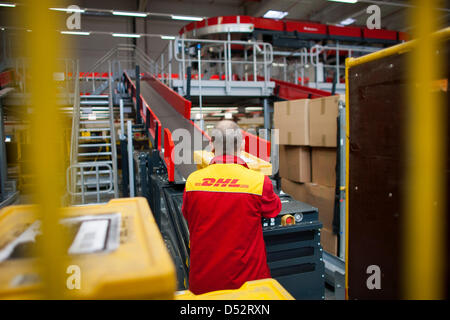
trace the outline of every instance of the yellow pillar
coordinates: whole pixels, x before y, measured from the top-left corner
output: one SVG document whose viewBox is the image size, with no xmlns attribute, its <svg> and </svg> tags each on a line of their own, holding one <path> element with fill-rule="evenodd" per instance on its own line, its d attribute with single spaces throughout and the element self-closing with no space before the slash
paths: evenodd
<svg viewBox="0 0 450 320">
<path fill-rule="evenodd" d="M 408 97 L 409 101 L 408 105 L 407 148 L 407 157 L 405 213 L 403 217 L 403 239 L 404 257 L 402 265 L 403 287 L 403 297 L 407 299 L 436 299 L 443 298 L 444 288 L 444 258 L 446 253 L 444 231 L 446 219 L 444 211 L 445 205 L 445 184 L 446 134 L 444 121 L 447 117 L 442 106 L 438 100 L 436 93 L 432 93 L 432 82 L 437 79 L 441 64 L 435 53 L 438 48 L 437 43 L 437 38 L 430 35 L 438 29 L 436 12 L 433 8 L 437 6 L 438 0 L 416 0 L 412 2 L 417 7 L 411 10 L 411 24 L 417 43 L 411 52 L 408 71 L 412 80 L 409 87 Z"/>
<path fill-rule="evenodd" d="M 47 0 L 28 0 L 21 9 L 25 23 L 32 30 L 24 35 L 30 57 L 30 64 L 29 73 L 32 98 L 32 115 L 31 119 L 32 135 L 33 172 L 35 178 L 34 203 L 38 204 L 38 215 L 42 221 L 42 228 L 43 232 L 40 253 L 43 263 L 41 264 L 45 298 L 52 299 L 62 298 L 62 290 L 65 284 L 63 276 L 65 271 L 62 264 L 63 242 L 61 226 L 59 225 L 61 200 L 64 176 L 62 152 L 62 120 L 59 114 L 56 97 L 57 89 L 53 78 L 59 47 L 56 19 L 55 14 L 50 11 L 51 1 Z"/>
</svg>

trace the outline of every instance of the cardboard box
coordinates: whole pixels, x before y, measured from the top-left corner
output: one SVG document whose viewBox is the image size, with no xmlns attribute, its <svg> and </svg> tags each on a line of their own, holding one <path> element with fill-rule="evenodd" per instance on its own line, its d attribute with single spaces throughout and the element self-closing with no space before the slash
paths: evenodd
<svg viewBox="0 0 450 320">
<path fill-rule="evenodd" d="M 301 99 L 289 101 L 276 102 L 274 106 L 274 127 L 279 130 L 279 143 L 285 145 L 291 145 L 308 146 L 310 142 L 309 137 L 309 99 Z"/>
<path fill-rule="evenodd" d="M 320 241 L 322 246 L 325 251 L 336 256 L 337 256 L 338 252 L 338 236 L 334 234 L 333 233 L 332 231 L 326 228 L 322 228 L 320 232 L 321 232 L 320 237 Z"/>
<path fill-rule="evenodd" d="M 339 96 L 335 94 L 335 96 L 313 99 L 309 103 L 309 129 L 310 131 L 309 136 L 310 146 L 329 147 L 337 147 L 337 120 L 339 109 Z"/>
<path fill-rule="evenodd" d="M 302 146 L 279 145 L 279 173 L 280 177 L 288 179 L 297 182 L 311 182 L 311 154 L 310 147 Z"/>
<path fill-rule="evenodd" d="M 336 185 L 336 166 L 337 148 L 331 148 L 313 147 L 311 150 L 312 179 L 312 182 L 321 185 L 333 187 Z"/>
<path fill-rule="evenodd" d="M 319 209 L 319 220 L 323 223 L 323 227 L 332 230 L 332 226 L 334 214 L 335 192 L 335 188 L 333 187 L 322 186 L 314 183 L 297 183 L 284 178 L 281 179 L 281 189 L 286 193 L 290 195 L 295 199 L 307 203 Z"/>
</svg>

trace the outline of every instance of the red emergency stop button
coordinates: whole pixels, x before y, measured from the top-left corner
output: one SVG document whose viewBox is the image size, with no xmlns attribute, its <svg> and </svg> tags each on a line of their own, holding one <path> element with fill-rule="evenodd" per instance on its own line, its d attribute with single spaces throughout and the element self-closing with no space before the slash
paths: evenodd
<svg viewBox="0 0 450 320">
<path fill-rule="evenodd" d="M 291 215 L 287 214 L 289 215 L 284 215 L 281 219 L 281 225 L 283 226 L 294 225 L 295 223 L 295 218 Z"/>
</svg>

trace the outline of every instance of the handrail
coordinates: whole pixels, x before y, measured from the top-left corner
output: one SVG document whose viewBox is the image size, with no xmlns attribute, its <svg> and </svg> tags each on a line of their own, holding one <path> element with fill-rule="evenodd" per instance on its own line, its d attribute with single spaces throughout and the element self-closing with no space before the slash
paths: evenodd
<svg viewBox="0 0 450 320">
<path fill-rule="evenodd" d="M 339 43 L 334 46 L 323 46 L 317 44 L 310 48 L 310 61 L 313 66 L 317 68 L 319 67 L 319 57 L 323 52 L 330 51 L 336 51 L 336 57 L 335 64 L 320 64 L 324 68 L 335 69 L 335 73 L 337 82 L 339 82 L 341 75 L 344 75 L 345 65 L 340 63 L 347 58 L 351 58 L 355 52 L 361 52 L 359 53 L 369 54 L 380 50 L 382 48 L 370 48 L 341 45 Z M 346 52 L 346 57 L 341 58 L 339 52 Z"/>
<path fill-rule="evenodd" d="M 76 63 L 75 84 L 74 95 L 73 112 L 72 125 L 71 148 L 71 155 L 70 166 L 77 165 L 78 161 L 77 153 L 78 147 L 79 126 L 80 118 L 80 105 L 79 82 L 79 62 L 77 59 Z M 75 190 L 75 185 L 76 181 L 72 180 L 71 190 Z M 74 176 L 74 169 L 72 172 L 72 176 Z"/>
<path fill-rule="evenodd" d="M 252 70 L 248 70 L 253 75 L 256 82 L 256 77 L 259 72 L 259 67 L 262 66 L 263 70 L 262 70 L 265 81 L 268 81 L 270 77 L 270 67 L 273 61 L 273 49 L 272 44 L 258 41 L 248 42 L 244 41 L 228 40 L 189 39 L 177 38 L 173 42 L 173 57 L 179 65 L 178 69 L 182 79 L 185 79 L 185 68 L 187 63 L 199 62 L 197 57 L 195 55 L 186 57 L 185 50 L 198 44 L 207 46 L 210 45 L 220 47 L 221 52 L 223 52 L 223 57 L 216 59 L 201 58 L 201 63 L 215 63 L 221 68 L 223 67 L 226 82 L 233 80 L 232 74 L 237 73 L 232 69 L 233 65 L 239 65 L 244 68 L 242 78 L 246 77 L 247 73 L 246 66 L 250 65 Z M 247 59 L 247 50 L 244 50 L 245 54 L 245 58 L 241 60 L 233 60 L 231 56 L 231 51 L 233 46 L 237 46 L 247 48 L 254 53 L 252 59 Z M 262 59 L 257 59 L 257 56 L 262 56 Z M 190 43 L 193 45 L 185 45 Z"/>
<path fill-rule="evenodd" d="M 87 81 L 92 80 L 92 88 L 94 92 L 96 89 L 95 81 L 98 80 L 106 80 L 106 78 L 102 76 L 101 79 L 97 76 L 102 72 L 105 73 L 104 70 L 99 70 L 102 66 L 109 62 L 113 60 L 119 63 L 122 62 L 129 62 L 143 65 L 147 69 L 151 70 L 154 69 L 154 62 L 143 50 L 132 44 L 120 44 L 115 47 L 111 49 L 93 64 L 88 70 L 89 71 L 83 73 L 83 78 Z M 108 78 L 112 76 L 116 79 L 120 77 L 120 76 L 115 69 L 112 73 L 111 70 L 108 74 Z M 124 58 L 119 55 L 122 52 L 131 52 L 135 55 Z"/>
<path fill-rule="evenodd" d="M 118 185 L 118 179 L 117 156 L 116 133 L 114 122 L 113 96 L 113 80 L 111 74 L 111 61 L 109 61 L 109 65 L 108 72 L 110 76 L 109 79 L 109 91 L 108 104 L 110 116 L 109 118 L 110 122 L 111 144 L 112 157 L 112 161 L 114 192 L 115 198 L 119 198 Z"/>
<path fill-rule="evenodd" d="M 111 192 L 114 188 L 113 177 L 113 170 L 109 163 L 105 163 L 99 162 L 92 164 L 80 163 L 74 164 L 68 167 L 66 171 L 67 191 L 70 196 L 74 197 L 81 196 L 81 201 L 84 205 L 85 201 L 85 196 L 90 195 L 97 195 L 97 202 L 100 202 L 100 194 L 107 194 Z M 96 191 L 84 191 L 84 185 L 85 175 L 93 175 L 94 173 L 98 180 L 95 181 Z M 107 189 L 101 189 L 99 181 L 100 169 L 101 167 L 105 167 L 109 178 L 108 187 Z M 81 190 L 79 193 L 76 189 L 76 184 L 77 182 L 78 170 L 80 174 L 80 182 Z M 95 167 L 94 172 L 90 171 L 90 170 Z M 89 168 L 89 170 L 85 171 L 84 168 Z"/>
<path fill-rule="evenodd" d="M 166 128 L 164 128 L 164 161 L 166 164 L 167 171 L 168 175 L 168 181 L 173 183 L 174 179 L 174 144 L 170 130 Z"/>
<path fill-rule="evenodd" d="M 143 106 L 141 109 L 141 115 L 144 120 L 145 124 L 148 121 L 148 127 L 149 132 L 153 137 L 156 141 L 155 137 L 157 136 L 158 138 L 158 146 L 156 146 L 158 150 L 161 150 L 161 139 L 159 139 L 161 132 L 161 122 L 150 108 L 147 103 L 141 95 L 141 99 Z"/>
</svg>

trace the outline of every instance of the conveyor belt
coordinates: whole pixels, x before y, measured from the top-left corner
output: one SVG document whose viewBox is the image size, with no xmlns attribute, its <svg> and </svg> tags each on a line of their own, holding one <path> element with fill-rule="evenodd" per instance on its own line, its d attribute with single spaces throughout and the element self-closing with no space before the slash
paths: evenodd
<svg viewBox="0 0 450 320">
<path fill-rule="evenodd" d="M 192 124 L 189 120 L 185 118 L 178 112 L 155 90 L 152 87 L 148 81 L 141 81 L 140 88 L 142 96 L 152 110 L 159 119 L 163 128 L 168 128 L 171 132 L 173 134 L 175 130 L 181 128 L 186 130 L 190 133 L 191 139 L 191 149 L 195 152 L 194 143 L 194 131 L 196 136 L 202 136 L 201 131 Z M 197 168 L 193 161 L 193 152 L 192 152 L 190 164 L 175 164 L 175 169 L 180 176 L 185 179 L 193 172 L 197 170 Z M 202 150 L 208 145 L 209 141 L 205 138 L 202 142 Z"/>
</svg>

